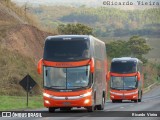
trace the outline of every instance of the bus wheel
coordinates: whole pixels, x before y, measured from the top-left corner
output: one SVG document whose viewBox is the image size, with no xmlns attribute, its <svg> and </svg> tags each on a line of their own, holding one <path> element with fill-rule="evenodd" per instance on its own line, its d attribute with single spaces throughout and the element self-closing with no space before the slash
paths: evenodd
<svg viewBox="0 0 160 120">
<path fill-rule="evenodd" d="M 137 101 L 139 100 L 134 100 L 135 103 L 139 102 Z"/>
<path fill-rule="evenodd" d="M 141 94 L 140 99 L 138 99 L 138 102 L 141 102 L 142 98 L 142 91 Z"/>
<path fill-rule="evenodd" d="M 105 102 L 105 98 L 103 96 L 102 100 L 102 104 L 101 105 L 97 105 L 97 110 L 104 110 Z"/>
<path fill-rule="evenodd" d="M 117 100 L 112 100 L 112 103 L 115 103 L 116 101 Z"/>
<path fill-rule="evenodd" d="M 93 105 L 94 106 L 87 107 L 87 111 L 90 112 L 94 112 L 96 107 Z"/>
<path fill-rule="evenodd" d="M 141 99 L 138 99 L 138 102 L 141 102 Z"/>
<path fill-rule="evenodd" d="M 55 112 L 55 108 L 53 107 L 49 107 L 48 109 L 50 113 Z"/>
</svg>

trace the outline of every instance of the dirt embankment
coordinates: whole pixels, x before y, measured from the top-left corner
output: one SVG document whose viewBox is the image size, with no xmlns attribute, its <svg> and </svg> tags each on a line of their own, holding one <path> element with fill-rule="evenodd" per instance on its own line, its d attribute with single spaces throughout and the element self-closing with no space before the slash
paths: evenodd
<svg viewBox="0 0 160 120">
<path fill-rule="evenodd" d="M 42 53 L 43 49 L 44 40 L 49 34 L 49 33 L 42 31 L 32 25 L 26 22 L 28 21 L 24 19 L 24 15 L 22 12 L 22 16 L 19 15 L 9 7 L 7 6 L 8 4 L 3 1 L 1 1 L 0 4 L 0 39 L 1 47 L 13 51 L 15 51 L 25 56 L 35 59 L 35 62 L 42 57 Z M 15 7 L 16 11 L 18 8 L 16 9 Z"/>
<path fill-rule="evenodd" d="M 12 51 L 15 51 L 24 55 L 28 57 L 34 58 L 36 63 L 42 56 L 44 41 L 44 40 L 49 34 L 45 32 L 39 30 L 35 27 L 25 24 L 20 24 L 22 25 L 17 25 L 12 27 L 8 30 L 6 34 L 6 38 L 2 41 L 2 46 Z"/>
<path fill-rule="evenodd" d="M 34 88 L 33 93 L 37 94 L 37 93 L 41 94 L 42 82 L 42 77 L 41 77 L 37 74 L 36 67 L 38 60 L 42 57 L 44 41 L 47 36 L 52 34 L 40 30 L 36 27 L 35 27 L 26 20 L 25 21 L 25 17 L 20 15 L 21 12 L 24 13 L 21 11 L 19 14 L 9 7 L 7 7 L 13 3 L 5 3 L 5 0 L 1 0 L 3 1 L 0 1 L 0 77 L 0 95 L 25 95 L 26 93 L 23 88 L 19 85 L 19 81 L 23 78 L 28 74 L 30 74 L 33 79 L 35 80 L 38 85 Z M 15 6 L 14 10 L 18 11 L 20 10 L 19 8 Z"/>
</svg>

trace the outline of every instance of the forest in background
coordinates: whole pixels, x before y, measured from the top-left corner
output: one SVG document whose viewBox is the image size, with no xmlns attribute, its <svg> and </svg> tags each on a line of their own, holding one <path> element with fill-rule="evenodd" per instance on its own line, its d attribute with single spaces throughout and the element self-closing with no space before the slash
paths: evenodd
<svg viewBox="0 0 160 120">
<path fill-rule="evenodd" d="M 116 8 L 110 7 L 111 8 L 105 7 L 88 7 L 84 5 L 80 6 L 81 7 L 67 6 L 47 6 L 39 5 L 38 7 L 34 6 L 32 6 L 28 3 L 25 4 L 29 7 L 28 12 L 32 13 L 32 14 L 36 15 L 40 22 L 43 27 L 47 28 L 47 30 L 56 33 L 54 34 L 59 34 L 57 29 L 60 24 L 65 24 L 74 23 L 72 24 L 80 23 L 84 24 L 92 28 L 93 28 L 93 32 L 95 37 L 97 37 L 107 43 L 111 41 L 118 40 L 129 40 L 130 37 L 136 35 L 144 37 L 149 45 L 150 45 L 152 49 L 146 56 L 146 58 L 151 60 L 154 61 L 160 61 L 160 55 L 158 51 L 160 51 L 159 36 L 160 38 L 160 8 L 139 9 L 131 10 L 128 9 L 124 10 Z"/>
<path fill-rule="evenodd" d="M 50 28 L 55 28 L 60 24 L 65 23 L 63 24 L 70 23 L 82 23 L 88 25 L 93 28 L 95 36 L 100 37 L 119 37 L 136 35 L 147 36 L 154 36 L 159 37 L 160 33 L 160 8 L 153 8 L 141 10 L 122 10 L 120 9 L 103 7 L 91 8 L 84 6 L 78 7 L 58 6 L 40 6 L 38 7 L 31 7 L 30 12 L 38 16 L 39 19 L 42 24 L 42 25 L 46 26 Z"/>
</svg>

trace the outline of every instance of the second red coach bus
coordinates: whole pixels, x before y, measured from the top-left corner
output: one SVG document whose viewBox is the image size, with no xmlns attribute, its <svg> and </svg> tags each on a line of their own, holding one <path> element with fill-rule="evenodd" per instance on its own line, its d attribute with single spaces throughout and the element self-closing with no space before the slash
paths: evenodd
<svg viewBox="0 0 160 120">
<path fill-rule="evenodd" d="M 60 35 L 58 36 L 51 36 L 47 37 L 45 42 L 43 59 L 40 60 L 38 64 L 38 73 L 41 73 L 42 65 L 43 67 L 44 88 L 43 92 L 44 106 L 48 108 L 49 112 L 53 112 L 60 107 L 60 110 L 70 110 L 74 107 L 84 107 L 90 112 L 94 111 L 96 107 L 99 110 L 103 110 L 105 105 L 106 97 L 106 75 L 107 71 L 106 64 L 106 50 L 105 43 L 92 36 L 82 35 Z"/>
<path fill-rule="evenodd" d="M 114 102 L 122 102 L 122 100 L 130 100 L 136 102 L 141 102 L 142 98 L 143 90 L 143 80 L 142 67 L 142 63 L 139 59 L 135 58 L 127 57 L 123 57 L 121 58 L 116 58 L 112 59 L 110 71 L 107 79 L 110 80 L 110 98 L 114 104 Z"/>
</svg>

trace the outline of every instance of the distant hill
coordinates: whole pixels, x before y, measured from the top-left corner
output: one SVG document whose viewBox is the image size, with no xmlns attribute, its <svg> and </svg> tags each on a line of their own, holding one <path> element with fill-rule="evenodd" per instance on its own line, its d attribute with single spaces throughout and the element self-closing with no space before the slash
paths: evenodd
<svg viewBox="0 0 160 120">
<path fill-rule="evenodd" d="M 58 24 L 65 23 L 77 23 L 75 22 L 82 23 L 88 25 L 92 27 L 96 36 L 105 37 L 119 37 L 137 35 L 159 36 L 160 34 L 160 8 L 156 8 L 141 10 L 123 10 L 115 8 L 108 8 L 104 7 L 90 8 L 83 6 L 76 8 L 78 7 L 60 6 L 42 6 L 38 7 L 31 7 L 30 12 L 38 16 L 38 17 L 42 24 L 43 25 L 51 27 L 51 26 L 54 28 L 58 26 Z"/>
<path fill-rule="evenodd" d="M 131 36 L 136 35 L 144 36 L 148 41 L 147 41 L 151 46 L 153 48 L 151 52 L 146 56 L 149 58 L 160 58 L 160 57 L 157 51 L 160 51 L 160 44 L 158 44 L 160 40 L 159 38 L 160 36 L 160 8 L 155 8 L 140 10 L 125 10 L 114 8 L 101 7 L 93 8 L 88 7 L 84 6 L 79 7 L 59 6 L 42 6 L 42 5 L 38 7 L 31 7 L 30 12 L 38 16 L 39 20 L 40 20 L 42 25 L 47 26 L 54 29 L 60 24 L 75 23 L 82 23 L 88 25 L 93 28 L 95 36 L 101 38 L 106 42 L 110 40 L 128 40 Z"/>
</svg>

